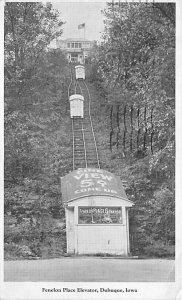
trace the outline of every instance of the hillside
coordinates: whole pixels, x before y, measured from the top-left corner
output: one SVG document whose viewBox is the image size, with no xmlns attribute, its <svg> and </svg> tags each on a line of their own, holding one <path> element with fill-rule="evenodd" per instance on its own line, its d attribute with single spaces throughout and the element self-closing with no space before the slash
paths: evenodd
<svg viewBox="0 0 182 300">
<path fill-rule="evenodd" d="M 16 117 L 14 112 L 5 117 L 11 119 L 7 124 L 6 131 L 6 155 L 16 140 L 10 140 L 13 132 L 18 134 L 17 140 L 22 144 L 15 150 L 20 152 L 15 161 L 15 154 L 11 152 L 11 160 L 6 159 L 5 172 L 7 181 L 5 187 L 5 259 L 40 258 L 58 257 L 66 252 L 65 223 L 64 209 L 61 200 L 60 178 L 68 173 L 72 167 L 72 142 L 71 121 L 69 115 L 69 103 L 67 97 L 67 88 L 69 81 L 68 65 L 64 65 L 64 87 L 62 91 L 58 83 L 54 89 L 46 84 L 41 91 L 38 84 L 39 93 L 45 104 L 25 112 L 18 111 Z M 146 254 L 142 246 L 149 244 L 148 232 L 157 217 L 151 202 L 152 197 L 160 187 L 159 183 L 150 178 L 147 167 L 148 157 L 137 159 L 131 156 L 123 157 L 116 148 L 111 151 L 109 142 L 110 126 L 109 108 L 99 90 L 90 80 L 87 73 L 87 82 L 91 95 L 91 111 L 100 159 L 101 167 L 120 176 L 125 187 L 128 197 L 136 203 L 135 207 L 130 215 L 132 245 L 133 254 Z M 174 252 L 171 247 L 163 246 L 164 250 L 156 250 L 161 255 L 170 255 Z M 22 116 L 23 128 L 19 131 L 21 118 Z M 14 163 L 13 173 L 9 171 Z M 22 145 L 26 137 L 26 144 Z M 86 66 L 87 71 L 90 66 Z"/>
</svg>

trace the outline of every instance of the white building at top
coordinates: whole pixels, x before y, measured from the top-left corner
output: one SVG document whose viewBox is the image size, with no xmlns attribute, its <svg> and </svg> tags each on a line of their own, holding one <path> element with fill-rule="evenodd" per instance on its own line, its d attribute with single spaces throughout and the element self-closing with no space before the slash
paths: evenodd
<svg viewBox="0 0 182 300">
<path fill-rule="evenodd" d="M 57 48 L 59 48 L 65 51 L 66 53 L 67 59 L 71 62 L 79 63 L 84 64 L 85 62 L 85 57 L 86 59 L 88 55 L 91 50 L 96 43 L 96 41 L 91 41 L 81 38 L 68 38 L 70 39 L 61 40 L 57 40 L 56 45 L 57 43 Z"/>
</svg>

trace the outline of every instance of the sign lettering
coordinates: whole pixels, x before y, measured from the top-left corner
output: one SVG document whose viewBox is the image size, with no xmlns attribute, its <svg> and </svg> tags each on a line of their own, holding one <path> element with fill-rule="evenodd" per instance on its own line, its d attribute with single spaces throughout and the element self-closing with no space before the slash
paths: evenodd
<svg viewBox="0 0 182 300">
<path fill-rule="evenodd" d="M 122 218 L 122 208 L 120 207 L 78 207 L 78 213 L 79 217 L 78 222 L 80 224 L 121 224 L 123 223 Z"/>
<path fill-rule="evenodd" d="M 91 168 L 85 169 L 79 169 L 72 172 L 67 175 L 61 179 L 62 188 L 62 192 L 68 200 L 75 199 L 81 197 L 93 195 L 104 195 L 117 197 L 122 198 L 127 198 L 122 186 L 122 183 L 119 177 L 109 172 L 104 170 Z"/>
</svg>

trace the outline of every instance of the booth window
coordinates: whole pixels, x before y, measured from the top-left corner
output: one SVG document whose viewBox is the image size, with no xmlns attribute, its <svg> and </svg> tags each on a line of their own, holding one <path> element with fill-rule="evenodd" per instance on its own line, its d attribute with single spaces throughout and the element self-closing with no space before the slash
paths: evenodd
<svg viewBox="0 0 182 300">
<path fill-rule="evenodd" d="M 123 223 L 122 216 L 122 207 L 101 207 L 95 206 L 97 207 L 78 207 L 78 224 L 121 224 Z"/>
</svg>

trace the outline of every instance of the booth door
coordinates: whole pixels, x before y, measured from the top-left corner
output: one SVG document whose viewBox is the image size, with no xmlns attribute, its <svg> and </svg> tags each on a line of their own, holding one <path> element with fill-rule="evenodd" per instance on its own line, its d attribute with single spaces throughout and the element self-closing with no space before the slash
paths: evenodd
<svg viewBox="0 0 182 300">
<path fill-rule="evenodd" d="M 80 254 L 94 254 L 103 253 L 118 254 L 122 255 L 123 254 L 127 254 L 127 243 L 126 234 L 124 230 L 126 226 L 118 225 L 99 225 L 101 226 L 93 225 L 88 226 L 84 225 L 78 225 L 77 238 L 77 252 Z"/>
</svg>

